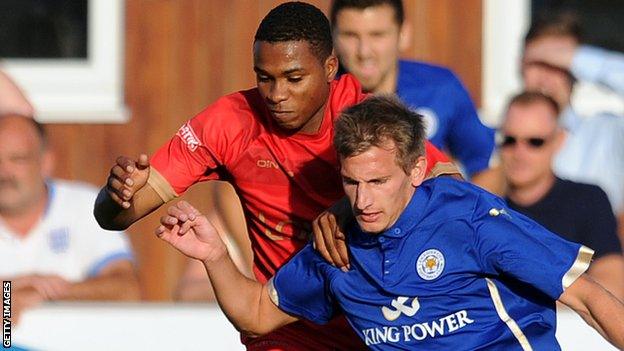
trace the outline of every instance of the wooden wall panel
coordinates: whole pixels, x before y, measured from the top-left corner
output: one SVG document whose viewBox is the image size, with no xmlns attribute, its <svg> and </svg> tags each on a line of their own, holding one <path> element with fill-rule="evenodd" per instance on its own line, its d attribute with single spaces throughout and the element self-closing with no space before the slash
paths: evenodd
<svg viewBox="0 0 624 351">
<path fill-rule="evenodd" d="M 126 0 L 125 75 L 125 97 L 132 116 L 128 123 L 120 125 L 57 124 L 48 126 L 52 144 L 57 153 L 56 175 L 63 178 L 84 180 L 100 186 L 105 181 L 108 170 L 118 155 L 137 155 L 141 152 L 150 153 L 171 136 L 184 121 L 223 94 L 255 85 L 252 67 L 252 41 L 257 25 L 266 12 L 282 1 L 273 0 Z M 407 15 L 413 26 L 413 46 L 404 56 L 443 64 L 457 71 L 478 102 L 480 96 L 481 24 L 481 0 L 406 0 Z M 138 259 L 139 271 L 145 298 L 152 300 L 170 299 L 172 290 L 185 261 L 182 256 L 154 237 L 153 232 L 162 210 L 131 227 L 129 231 Z M 205 207 L 211 186 L 203 184 L 195 187 L 185 197 Z M 310 1 L 325 11 L 329 8 L 329 0 Z"/>
</svg>

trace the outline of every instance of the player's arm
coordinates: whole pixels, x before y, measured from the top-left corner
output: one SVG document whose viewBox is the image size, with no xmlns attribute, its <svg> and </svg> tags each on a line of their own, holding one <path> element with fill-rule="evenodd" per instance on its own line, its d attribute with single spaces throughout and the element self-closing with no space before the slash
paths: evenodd
<svg viewBox="0 0 624 351">
<path fill-rule="evenodd" d="M 94 206 L 94 216 L 102 228 L 109 230 L 124 230 L 136 221 L 150 213 L 162 205 L 164 201 L 157 192 L 148 182 L 150 175 L 150 165 L 147 155 L 141 154 L 137 160 L 122 156 L 117 159 L 115 164 L 111 169 L 105 186 L 100 190 Z"/>
<path fill-rule="evenodd" d="M 248 278 L 241 274 L 229 256 L 225 245 L 213 225 L 198 211 L 186 202 L 182 201 L 168 208 L 168 215 L 161 217 L 161 224 L 156 231 L 157 236 L 171 245 L 187 256 L 201 261 L 211 281 L 218 303 L 228 318 L 238 330 L 250 335 L 262 335 L 289 323 L 293 322 L 298 319 L 280 310 L 270 299 L 268 287 Z"/>
<path fill-rule="evenodd" d="M 588 324 L 594 328 L 609 341 L 614 345 L 620 349 L 624 349 L 624 304 L 600 285 L 594 281 L 586 274 L 582 274 L 579 278 L 566 289 L 560 297 L 559 301 L 576 311 Z"/>
</svg>

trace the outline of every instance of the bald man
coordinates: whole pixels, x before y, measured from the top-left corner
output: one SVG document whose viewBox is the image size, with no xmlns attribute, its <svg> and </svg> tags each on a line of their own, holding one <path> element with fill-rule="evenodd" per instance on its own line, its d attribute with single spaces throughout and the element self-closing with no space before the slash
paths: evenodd
<svg viewBox="0 0 624 351">
<path fill-rule="evenodd" d="M 44 128 L 32 118 L 9 114 L 0 116 L 0 208 L 0 276 L 3 281 L 11 281 L 14 321 L 23 309 L 31 307 L 47 300 L 130 300 L 139 298 L 138 284 L 132 263 L 132 251 L 123 232 L 107 232 L 99 228 L 91 213 L 91 206 L 97 194 L 96 190 L 87 184 L 49 179 L 53 168 L 53 156 L 48 147 Z"/>
</svg>

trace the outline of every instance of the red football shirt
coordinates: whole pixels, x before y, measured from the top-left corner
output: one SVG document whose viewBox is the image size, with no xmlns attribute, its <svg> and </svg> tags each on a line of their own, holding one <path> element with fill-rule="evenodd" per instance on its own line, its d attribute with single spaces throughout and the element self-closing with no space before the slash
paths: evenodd
<svg viewBox="0 0 624 351">
<path fill-rule="evenodd" d="M 231 182 L 240 198 L 245 215 L 254 255 L 254 272 L 257 279 L 263 283 L 273 276 L 276 270 L 308 242 L 310 236 L 309 223 L 324 210 L 344 196 L 339 170 L 339 162 L 332 144 L 334 133 L 333 125 L 342 110 L 363 100 L 367 95 L 362 93 L 360 85 L 351 75 L 346 74 L 332 83 L 329 99 L 319 131 L 315 135 L 293 134 L 279 127 L 274 121 L 263 99 L 257 89 L 242 91 L 222 97 L 181 127 L 177 134 L 154 154 L 150 163 L 167 181 L 178 195 L 197 182 L 214 179 L 223 179 Z M 429 169 L 439 161 L 448 162 L 447 158 L 431 144 L 427 143 L 427 154 Z M 316 331 L 315 340 L 320 336 Z"/>
</svg>

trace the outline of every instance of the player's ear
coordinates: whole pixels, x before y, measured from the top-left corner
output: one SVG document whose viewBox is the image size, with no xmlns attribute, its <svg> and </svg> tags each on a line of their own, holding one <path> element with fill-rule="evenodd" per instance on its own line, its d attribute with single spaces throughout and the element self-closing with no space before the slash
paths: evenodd
<svg viewBox="0 0 624 351">
<path fill-rule="evenodd" d="M 427 164 L 427 160 L 425 156 L 419 156 L 415 164 L 410 173 L 411 184 L 415 187 L 420 186 L 424 180 L 426 175 Z"/>
<path fill-rule="evenodd" d="M 404 22 L 399 29 L 399 51 L 401 52 L 405 52 L 411 47 L 412 41 L 412 28 L 411 24 L 407 21 L 404 21 Z"/>
<path fill-rule="evenodd" d="M 324 63 L 324 67 L 325 69 L 327 82 L 330 82 L 334 80 L 336 76 L 338 69 L 339 63 L 338 65 L 338 60 L 333 51 L 327 58 Z"/>
</svg>

